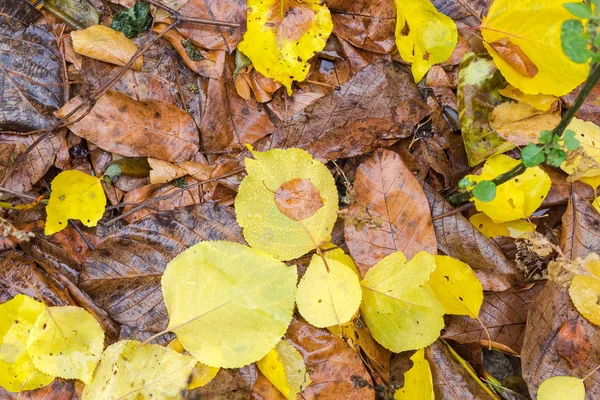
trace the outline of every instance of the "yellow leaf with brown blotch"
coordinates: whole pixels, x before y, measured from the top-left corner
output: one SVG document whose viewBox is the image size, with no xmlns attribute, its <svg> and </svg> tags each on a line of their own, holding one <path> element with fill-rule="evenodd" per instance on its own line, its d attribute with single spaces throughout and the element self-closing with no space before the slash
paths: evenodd
<svg viewBox="0 0 600 400">
<path fill-rule="evenodd" d="M 75 52 L 84 56 L 122 66 L 126 65 L 137 51 L 137 46 L 121 32 L 114 30 L 107 26 L 101 25 L 94 25 L 86 29 L 72 32 L 71 36 L 73 43 L 73 47 Z M 134 62 L 131 68 L 137 70 L 141 70 L 143 65 L 143 60 L 141 55 Z"/>
</svg>

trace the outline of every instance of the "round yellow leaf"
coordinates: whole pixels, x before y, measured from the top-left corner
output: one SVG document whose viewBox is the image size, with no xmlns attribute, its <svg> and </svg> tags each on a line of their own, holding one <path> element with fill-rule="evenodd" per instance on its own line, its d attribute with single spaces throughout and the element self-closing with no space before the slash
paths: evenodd
<svg viewBox="0 0 600 400">
<path fill-rule="evenodd" d="M 265 357 L 255 363 L 263 375 L 288 399 L 295 400 L 298 394 L 312 382 L 307 372 L 303 357 L 291 344 L 282 339 Z"/>
<path fill-rule="evenodd" d="M 504 236 L 515 238 L 520 238 L 536 230 L 536 225 L 526 220 L 517 220 L 499 223 L 495 222 L 484 213 L 476 213 L 469 218 L 469 220 L 482 234 L 488 238 L 492 238 Z"/>
<path fill-rule="evenodd" d="M 237 243 L 221 241 L 207 241 L 195 245 L 180 254 L 169 263 L 162 277 L 162 290 L 170 320 L 168 329 L 175 333 L 183 347 L 202 363 L 213 367 L 236 368 L 249 364 L 265 356 L 277 343 L 285 332 L 292 317 L 297 276 L 296 267 L 289 267 L 265 253 Z"/>
<path fill-rule="evenodd" d="M 47 217 L 44 234 L 49 235 L 53 234 L 66 228 L 69 219 L 78 219 L 86 226 L 91 227 L 96 226 L 97 222 L 102 218 L 106 203 L 106 198 L 102 187 L 100 178 L 94 177 L 77 170 L 70 170 L 59 173 L 52 182 L 51 187 L 52 191 L 46 209 Z"/>
<path fill-rule="evenodd" d="M 296 294 L 296 301 L 299 313 L 312 325 L 321 328 L 336 325 L 340 325 L 351 320 L 359 308 L 362 296 L 359 280 L 355 272 L 345 264 L 334 259 L 328 258 L 326 254 L 327 267 L 320 255 L 314 255 L 307 269 L 298 286 Z"/>
<path fill-rule="evenodd" d="M 330 239 L 330 234 L 337 218 L 338 204 L 338 194 L 333 177 L 327 167 L 304 150 L 294 148 L 285 150 L 276 149 L 265 152 L 253 152 L 255 159 L 245 159 L 245 165 L 248 174 L 241 183 L 235 202 L 236 218 L 243 230 L 244 237 L 250 246 L 268 253 L 280 260 L 289 260 L 297 258 L 314 249 L 316 244 L 327 243 Z M 299 221 L 290 218 L 283 214 L 275 203 L 275 194 L 281 185 L 297 178 L 308 180 L 318 189 L 323 205 L 312 215 Z"/>
<path fill-rule="evenodd" d="M 78 379 L 87 384 L 91 379 L 104 347 L 104 332 L 98 321 L 88 312 L 82 308 L 71 306 L 46 307 L 37 320 L 31 331 L 27 345 L 27 350 L 33 360 L 35 367 L 47 374 L 67 379 Z"/>
<path fill-rule="evenodd" d="M 19 392 L 23 390 L 33 390 L 48 385 L 54 380 L 54 376 L 48 375 L 35 369 L 32 359 L 26 350 L 29 333 L 38 317 L 44 310 L 44 305 L 27 296 L 19 294 L 9 301 L 0 305 L 0 386 L 10 392 Z"/>
<path fill-rule="evenodd" d="M 585 400 L 585 387 L 582 379 L 566 376 L 554 376 L 543 381 L 538 388 L 537 395 L 537 400 Z"/>
<path fill-rule="evenodd" d="M 600 325 L 600 305 L 598 305 L 598 301 L 600 294 L 600 280 L 595 277 L 584 275 L 575 275 L 571 282 L 569 289 L 569 294 L 573 303 L 579 312 L 587 319 L 591 322 L 597 325 Z"/>
<path fill-rule="evenodd" d="M 424 355 L 424 349 L 418 349 L 410 359 L 413 363 L 413 365 L 404 375 L 404 386 L 396 391 L 394 394 L 394 400 L 435 400 L 434 396 L 432 376 L 430 366 Z"/>
</svg>

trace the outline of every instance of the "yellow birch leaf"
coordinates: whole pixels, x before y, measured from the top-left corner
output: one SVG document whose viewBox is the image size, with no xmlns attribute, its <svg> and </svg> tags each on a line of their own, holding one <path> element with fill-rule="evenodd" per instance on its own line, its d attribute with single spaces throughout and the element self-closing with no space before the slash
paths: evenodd
<svg viewBox="0 0 600 400">
<path fill-rule="evenodd" d="M 413 365 L 404 375 L 404 386 L 400 389 L 396 390 L 394 394 L 394 400 L 413 400 L 417 399 L 422 400 L 435 400 L 434 396 L 432 376 L 430 366 L 424 355 L 424 349 L 422 348 L 414 353 L 410 359 L 413 363 Z"/>
<path fill-rule="evenodd" d="M 126 65 L 138 49 L 134 42 L 125 36 L 122 32 L 114 30 L 107 26 L 101 25 L 94 25 L 85 29 L 71 32 L 71 36 L 74 50 L 78 54 L 98 60 L 121 66 Z M 131 67 L 136 70 L 141 70 L 143 65 L 143 60 L 141 55 L 135 61 Z"/>
<path fill-rule="evenodd" d="M 584 400 L 586 395 L 585 387 L 582 379 L 566 376 L 553 376 L 543 381 L 538 388 L 537 395 L 537 400 Z"/>
<path fill-rule="evenodd" d="M 596 325 L 600 325 L 600 306 L 597 301 L 600 297 L 600 258 L 594 253 L 590 253 L 585 260 L 585 268 L 590 275 L 577 274 L 573 278 L 569 287 L 569 294 L 572 301 L 579 312 L 587 319 Z"/>
<path fill-rule="evenodd" d="M 45 373 L 67 379 L 78 379 L 87 384 L 91 382 L 92 376 L 104 347 L 104 332 L 98 321 L 88 312 L 82 308 L 71 306 L 46 307 L 37 319 L 31 331 L 27 344 L 27 350 L 32 358 L 36 368 Z"/>
<path fill-rule="evenodd" d="M 503 89 L 499 89 L 498 92 L 503 96 L 529 105 L 541 111 L 548 111 L 551 107 L 559 99 L 556 97 L 551 95 L 539 94 L 533 95 L 524 93 L 518 89 L 511 85 L 509 85 Z"/>
<path fill-rule="evenodd" d="M 407 263 L 403 252 L 396 252 L 387 256 L 372 267 L 367 273 L 361 283 L 363 291 L 363 301 L 361 305 L 361 312 L 368 327 L 374 339 L 387 349 L 397 353 L 402 351 L 418 349 L 429 345 L 437 339 L 444 324 L 443 317 L 444 309 L 427 283 L 436 267 L 435 257 L 425 252 L 419 252 Z"/>
<path fill-rule="evenodd" d="M 189 380 L 188 386 L 188 390 L 192 390 L 196 388 L 201 387 L 207 384 L 214 379 L 220 370 L 220 368 L 216 368 L 205 365 L 201 363 L 197 362 L 192 371 L 191 376 Z M 169 341 L 168 347 L 176 351 L 181 354 L 184 353 L 185 350 L 177 338 L 174 338 L 170 343 Z"/>
<path fill-rule="evenodd" d="M 245 163 L 247 174 L 239 187 L 235 203 L 236 218 L 243 231 L 244 237 L 251 247 L 267 252 L 280 260 L 290 260 L 300 257 L 315 248 L 315 244 L 320 245 L 330 241 L 330 234 L 337 219 L 338 203 L 338 195 L 334 179 L 327 167 L 304 150 L 293 148 L 288 150 L 275 149 L 265 152 L 253 152 L 255 159 L 246 158 Z M 311 215 L 300 220 L 295 220 L 282 213 L 275 201 L 275 196 L 281 186 L 298 178 L 310 181 L 318 191 L 323 205 Z"/>
<path fill-rule="evenodd" d="M 27 352 L 27 341 L 29 337 L 29 333 L 38 317 L 44 310 L 44 305 L 27 296 L 19 294 L 12 299 L 0 305 L 0 386 L 10 392 L 19 392 L 23 390 L 32 390 L 48 385 L 54 380 L 54 376 L 48 375 L 36 369 L 30 356 Z"/>
<path fill-rule="evenodd" d="M 91 383 L 83 389 L 83 400 L 140 400 L 183 399 L 182 394 L 187 387 L 190 374 L 196 362 L 193 357 L 181 354 L 167 347 L 151 344 L 144 344 L 136 341 L 122 340 L 106 348 Z"/>
<path fill-rule="evenodd" d="M 470 266 L 452 257 L 446 256 L 435 256 L 436 262 L 436 269 L 431 275 L 429 283 L 437 298 L 443 306 L 446 314 L 465 315 L 477 319 L 481 305 L 483 301 L 483 290 L 480 282 Z"/>
<path fill-rule="evenodd" d="M 342 262 L 329 258 L 325 255 L 327 266 L 319 255 L 313 255 L 310 264 L 300 282 L 296 292 L 296 301 L 299 313 L 312 325 L 321 328 L 336 325 L 341 325 L 351 320 L 359 308 L 362 296 L 359 279 L 354 271 Z"/>
<path fill-rule="evenodd" d="M 213 367 L 236 368 L 249 364 L 262 358 L 276 345 L 285 332 L 292 318 L 297 277 L 296 268 L 287 266 L 266 253 L 237 243 L 222 241 L 205 241 L 188 248 L 169 263 L 162 277 L 162 290 L 169 317 L 168 329 L 176 334 L 182 346 L 200 362 Z"/>
<path fill-rule="evenodd" d="M 484 202 L 475 198 L 471 199 L 475 204 L 477 210 L 483 212 L 495 222 L 506 222 L 526 218 L 533 214 L 543 201 L 547 195 L 551 185 L 551 178 L 539 167 L 529 168 L 522 174 L 497 187 L 496 196 L 492 201 Z M 505 155 L 496 155 L 488 159 L 484 165 L 480 175 L 467 175 L 471 181 L 476 183 L 485 180 L 491 180 L 503 173 L 509 171 L 520 162 Z"/>
<path fill-rule="evenodd" d="M 396 30 L 395 34 L 397 47 L 403 60 L 412 63 L 412 72 L 415 82 L 419 82 L 433 65 L 446 61 L 451 55 L 457 43 L 458 35 L 456 25 L 452 19 L 438 11 L 429 0 L 395 0 L 397 13 Z"/>
<path fill-rule="evenodd" d="M 49 235 L 56 233 L 67 227 L 68 219 L 78 219 L 86 226 L 91 227 L 96 226 L 98 221 L 102 218 L 106 203 L 106 197 L 102 187 L 100 178 L 94 177 L 77 170 L 70 170 L 59 173 L 52 182 L 51 187 L 52 191 L 46 209 L 47 216 L 44 234 Z"/>
<path fill-rule="evenodd" d="M 561 44 L 561 27 L 564 21 L 574 17 L 563 5 L 572 0 L 523 0 L 516 2 L 512 0 L 495 0 L 491 5 L 486 16 L 481 23 L 481 31 L 484 41 L 484 45 L 492 56 L 496 64 L 508 82 L 526 94 L 534 94 L 542 93 L 557 96 L 565 95 L 574 89 L 585 80 L 589 72 L 589 65 L 573 63 L 563 52 Z M 537 68 L 537 73 L 532 77 L 525 75 L 499 54 L 489 43 L 508 40 L 525 54 Z"/>
<path fill-rule="evenodd" d="M 303 357 L 298 350 L 285 340 L 281 340 L 267 355 L 255 363 L 263 375 L 289 400 L 295 400 L 298 393 L 302 392 L 311 382 L 310 377 L 307 372 Z"/>
<path fill-rule="evenodd" d="M 561 169 L 570 175 L 570 180 L 575 180 L 583 178 L 590 178 L 600 176 L 600 127 L 591 122 L 585 121 L 574 118 L 566 128 L 575 132 L 575 138 L 580 142 L 580 147 L 575 151 L 570 151 L 565 162 L 561 165 Z"/>
<path fill-rule="evenodd" d="M 517 220 L 498 223 L 494 221 L 484 213 L 476 213 L 468 219 L 477 229 L 481 233 L 488 238 L 492 238 L 504 236 L 506 237 L 519 238 L 523 237 L 530 233 L 535 231 L 536 225 L 526 220 Z"/>
<path fill-rule="evenodd" d="M 305 80 L 310 68 L 308 61 L 316 53 L 324 48 L 327 40 L 333 29 L 333 25 L 329 9 L 318 0 L 247 0 L 247 29 L 242 40 L 237 48 L 250 59 L 256 70 L 266 77 L 271 78 L 283 84 L 287 89 L 288 95 L 292 94 L 291 86 L 293 81 L 301 82 Z"/>
</svg>

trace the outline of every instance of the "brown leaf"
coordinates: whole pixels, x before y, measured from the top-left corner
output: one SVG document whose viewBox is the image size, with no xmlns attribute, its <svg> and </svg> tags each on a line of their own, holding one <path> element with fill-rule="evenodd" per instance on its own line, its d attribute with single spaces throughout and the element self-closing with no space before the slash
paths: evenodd
<svg viewBox="0 0 600 400">
<path fill-rule="evenodd" d="M 541 383 L 552 376 L 562 375 L 573 376 L 582 378 L 590 372 L 600 364 L 600 327 L 590 323 L 579 314 L 570 301 L 567 287 L 562 287 L 552 281 L 547 281 L 543 290 L 530 306 L 521 356 L 523 377 L 527 383 L 531 396 L 535 397 L 538 388 Z M 577 368 L 572 369 L 568 361 L 556 352 L 556 343 L 559 332 L 565 321 L 579 320 L 582 324 L 591 344 L 591 349 L 586 360 Z M 593 374 L 584 381 L 586 388 L 586 400 L 594 400 L 600 398 L 600 379 L 598 374 Z"/>
<path fill-rule="evenodd" d="M 311 181 L 300 178 L 295 178 L 282 184 L 274 194 L 275 204 L 280 211 L 289 218 L 298 221 L 310 217 L 319 209 L 324 205 L 319 192 L 315 185 Z"/>
<path fill-rule="evenodd" d="M 443 149 L 434 138 L 422 138 L 419 142 L 419 146 L 421 150 L 421 153 L 426 164 L 432 169 L 444 177 L 445 188 L 451 187 L 452 179 L 452 168 L 448 159 Z"/>
<path fill-rule="evenodd" d="M 118 322 L 130 326 L 135 333 L 142 332 L 158 333 L 166 327 L 168 320 L 167 312 L 162 299 L 160 280 L 167 263 L 174 257 L 189 247 L 203 240 L 228 240 L 238 242 L 243 242 L 241 231 L 231 210 L 210 204 L 202 204 L 168 212 L 158 213 L 126 227 L 108 238 L 91 254 L 83 268 L 80 278 L 80 287 L 88 293 L 96 303 Z"/>
<path fill-rule="evenodd" d="M 76 400 L 80 399 L 84 384 L 80 381 L 66 380 L 57 377 L 52 383 L 44 387 L 38 389 L 25 391 L 18 393 L 14 393 L 5 391 L 4 388 L 0 387 L 0 397 L 4 400 L 45 400 L 49 399 L 62 400 Z"/>
<path fill-rule="evenodd" d="M 259 372 L 254 363 L 239 369 L 227 369 L 221 368 L 216 376 L 206 385 L 188 392 L 186 399 L 191 400 L 246 400 L 250 399 L 252 389 L 258 379 Z M 272 397 L 267 400 L 274 400 Z"/>
<path fill-rule="evenodd" d="M 487 328 L 492 340 L 492 347 L 508 353 L 520 354 L 524 337 L 525 326 L 527 318 L 527 312 L 531 303 L 542 290 L 543 284 L 538 283 L 528 289 L 520 291 L 488 292 L 484 293 L 484 300 L 479 315 L 482 324 Z M 478 343 L 484 346 L 489 346 L 488 336 L 479 322 L 466 316 L 452 315 L 446 315 L 446 327 L 442 337 L 454 340 L 460 343 Z"/>
<path fill-rule="evenodd" d="M 584 258 L 591 252 L 600 253 L 600 216 L 596 210 L 591 206 L 590 202 L 581 197 L 575 190 L 573 190 L 566 210 L 562 218 L 563 226 L 561 236 L 561 248 L 563 252 L 568 259 L 574 260 L 578 258 Z"/>
<path fill-rule="evenodd" d="M 528 56 L 523 51 L 518 45 L 510 41 L 509 37 L 506 37 L 489 44 L 502 58 L 518 72 L 523 75 L 532 78 L 537 74 L 538 68 Z"/>
<path fill-rule="evenodd" d="M 592 90 L 590 94 L 586 97 L 584 102 L 577 112 L 576 117 L 583 120 L 592 122 L 597 125 L 600 125 L 600 86 L 595 86 Z M 572 107 L 576 97 L 579 93 L 583 84 L 563 97 L 566 107 Z"/>
<path fill-rule="evenodd" d="M 568 359 L 572 369 L 579 367 L 587 358 L 591 349 L 591 345 L 583 323 L 581 320 L 576 319 L 564 322 L 557 335 L 555 346 L 556 353 Z"/>
<path fill-rule="evenodd" d="M 107 151 L 130 157 L 148 156 L 168 161 L 177 162 L 190 159 L 199 149 L 199 137 L 197 128 L 191 116 L 181 109 L 171 104 L 153 101 L 139 102 L 124 94 L 114 91 L 108 91 L 105 95 L 99 98 L 94 106 L 87 115 L 77 122 L 71 122 L 69 129 L 75 133 Z M 83 101 L 79 96 L 70 101 L 56 113 L 59 118 L 64 117 Z M 82 113 L 80 109 L 68 121 L 76 121 Z"/>
<path fill-rule="evenodd" d="M 23 23 L 23 24 L 28 25 L 32 23 L 41 16 L 40 12 L 28 2 L 16 2 L 12 0 L 0 0 L 0 14 L 6 15 L 16 19 Z"/>
<path fill-rule="evenodd" d="M 335 336 L 326 330 L 313 327 L 300 318 L 294 318 L 289 326 L 285 337 L 290 340 L 303 357 L 312 382 L 302 393 L 301 397 L 305 400 L 362 400 L 375 399 L 375 392 L 370 384 L 371 379 L 357 353 L 349 347 L 344 340 Z"/>
<path fill-rule="evenodd" d="M 448 16 L 454 20 L 459 21 L 470 26 L 478 26 L 481 22 L 482 19 L 487 13 L 491 0 L 470 0 L 466 1 L 462 0 L 433 0 L 432 2 L 438 11 Z"/>
<path fill-rule="evenodd" d="M 257 379 L 253 387 L 252 398 L 256 400 L 285 400 L 286 398 L 263 374 L 259 370 Z"/>
<path fill-rule="evenodd" d="M 367 224 L 360 229 L 356 226 L 346 223 L 345 228 L 345 237 L 351 256 L 358 266 L 363 276 L 377 262 L 393 252 L 402 251 L 409 260 L 419 251 L 425 251 L 432 254 L 437 254 L 436 238 L 426 197 L 419 183 L 413 174 L 405 165 L 398 154 L 387 150 L 379 149 L 368 159 L 358 167 L 354 183 L 354 190 L 356 194 L 356 202 L 349 207 L 350 216 L 364 215 L 366 217 L 374 214 L 384 222 L 380 227 L 371 228 Z"/>
</svg>

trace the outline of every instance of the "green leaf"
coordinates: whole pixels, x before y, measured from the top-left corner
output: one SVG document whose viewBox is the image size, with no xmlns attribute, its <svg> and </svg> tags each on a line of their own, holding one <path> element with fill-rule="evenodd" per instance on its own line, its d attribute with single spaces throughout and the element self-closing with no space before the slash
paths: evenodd
<svg viewBox="0 0 600 400">
<path fill-rule="evenodd" d="M 540 133 L 539 142 L 539 143 L 544 144 L 549 144 L 553 140 L 553 136 L 551 131 L 545 130 Z"/>
<path fill-rule="evenodd" d="M 571 61 L 582 64 L 586 62 L 591 57 L 592 53 L 588 48 L 589 34 L 585 33 L 582 22 L 578 20 L 567 20 L 562 24 L 561 31 L 561 43 L 564 52 Z"/>
<path fill-rule="evenodd" d="M 114 178 L 120 176 L 122 172 L 121 167 L 117 164 L 112 163 L 107 166 L 107 167 L 104 173 L 104 177 L 109 179 L 110 182 Z"/>
<path fill-rule="evenodd" d="M 205 59 L 195 46 L 193 44 L 190 38 L 181 41 L 181 44 L 192 61 L 200 61 L 204 59 Z"/>
<path fill-rule="evenodd" d="M 99 14 L 92 4 L 91 4 L 86 0 L 47 0 L 48 3 L 54 6 L 68 15 L 72 17 L 86 27 L 90 27 L 99 23 Z"/>
<path fill-rule="evenodd" d="M 463 177 L 458 183 L 458 187 L 461 189 L 465 189 L 469 187 L 469 186 L 473 186 L 475 184 L 467 177 Z"/>
<path fill-rule="evenodd" d="M 556 167 L 560 167 L 560 166 L 566 159 L 567 155 L 565 151 L 560 149 L 554 149 L 547 155 L 546 162 L 547 164 Z"/>
<path fill-rule="evenodd" d="M 592 17 L 593 15 L 592 11 L 589 5 L 578 2 L 568 3 L 562 4 L 570 13 L 579 18 L 588 19 Z"/>
<path fill-rule="evenodd" d="M 532 143 L 530 143 L 521 150 L 521 160 L 524 165 L 529 168 L 537 166 L 545 161 L 545 155 L 542 148 Z"/>
<path fill-rule="evenodd" d="M 115 30 L 123 32 L 129 39 L 133 38 L 145 31 L 150 27 L 152 20 L 149 3 L 141 2 L 137 2 L 133 7 L 125 11 L 117 13 L 114 17 L 110 27 Z"/>
<path fill-rule="evenodd" d="M 562 138 L 563 143 L 566 150 L 573 151 L 579 148 L 580 144 L 579 140 L 575 139 L 576 134 L 574 131 L 567 129 L 563 135 Z"/>
<path fill-rule="evenodd" d="M 491 201 L 495 198 L 496 194 L 496 185 L 493 181 L 487 180 L 483 180 L 478 183 L 473 189 L 473 195 L 479 200 L 483 202 L 487 202 Z"/>
</svg>

